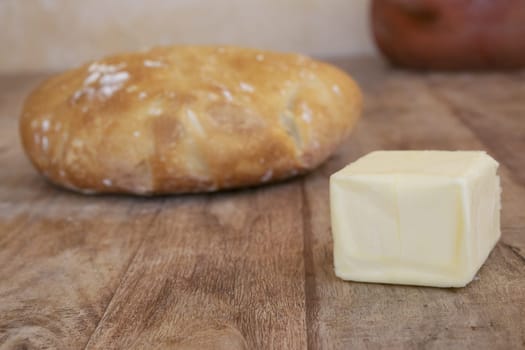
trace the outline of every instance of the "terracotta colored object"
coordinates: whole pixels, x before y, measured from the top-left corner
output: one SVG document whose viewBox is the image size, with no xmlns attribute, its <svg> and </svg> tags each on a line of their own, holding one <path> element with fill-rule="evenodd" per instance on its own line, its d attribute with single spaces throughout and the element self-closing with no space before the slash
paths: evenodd
<svg viewBox="0 0 525 350">
<path fill-rule="evenodd" d="M 372 23 L 374 35 L 379 48 L 393 64 L 409 67 L 427 69 L 475 69 L 518 68 L 525 67 L 525 1 L 520 0 L 374 0 L 372 6 Z"/>
</svg>

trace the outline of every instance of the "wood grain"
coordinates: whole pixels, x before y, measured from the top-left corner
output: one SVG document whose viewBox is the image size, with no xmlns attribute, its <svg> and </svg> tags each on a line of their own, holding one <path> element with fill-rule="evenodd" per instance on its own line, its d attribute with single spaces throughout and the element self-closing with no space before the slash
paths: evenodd
<svg viewBox="0 0 525 350">
<path fill-rule="evenodd" d="M 304 348 L 304 274 L 302 254 L 303 245 L 300 212 L 301 193 L 295 183 L 286 183 L 278 186 L 207 196 L 196 196 L 168 199 L 164 206 L 158 222 L 146 239 L 150 244 L 143 244 L 90 341 L 87 348 L 122 348 L 178 347 L 199 349 L 290 348 Z M 123 305 L 133 306 L 124 309 Z"/>
<path fill-rule="evenodd" d="M 120 196 L 83 196 L 59 190 L 43 181 L 31 168 L 19 145 L 16 120 L 23 97 L 42 75 L 0 77 L 0 349 L 115 349 L 119 348 L 238 349 L 274 349 L 421 348 L 496 349 L 525 348 L 525 140 L 525 74 L 422 74 L 394 71 L 373 60 L 341 60 L 336 63 L 355 74 L 365 90 L 365 114 L 351 138 L 325 165 L 307 176 L 277 185 L 211 195 L 178 196 L 143 199 Z M 328 175 L 360 156 L 375 149 L 484 149 L 500 161 L 503 186 L 502 238 L 473 283 L 463 289 L 443 289 L 344 282 L 336 278 L 333 272 L 328 190 Z"/>
</svg>

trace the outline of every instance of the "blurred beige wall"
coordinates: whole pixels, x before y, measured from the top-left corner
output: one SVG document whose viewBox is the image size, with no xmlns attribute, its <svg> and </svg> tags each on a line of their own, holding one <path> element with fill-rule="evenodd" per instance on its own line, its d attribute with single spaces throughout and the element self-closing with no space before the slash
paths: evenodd
<svg viewBox="0 0 525 350">
<path fill-rule="evenodd" d="M 187 43 L 204 44 L 208 43 L 240 45 L 290 51 L 297 51 L 318 56 L 361 55 L 375 53 L 368 27 L 368 0 L 134 0 L 0 0 L 0 22 L 2 26 L 0 33 L 0 72 L 36 71 L 65 68 L 108 53 L 138 49 L 161 44 Z"/>
</svg>

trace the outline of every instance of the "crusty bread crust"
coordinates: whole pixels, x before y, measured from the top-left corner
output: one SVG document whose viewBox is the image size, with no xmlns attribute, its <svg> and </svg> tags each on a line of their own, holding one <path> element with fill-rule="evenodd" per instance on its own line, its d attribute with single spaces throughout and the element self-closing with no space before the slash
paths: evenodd
<svg viewBox="0 0 525 350">
<path fill-rule="evenodd" d="M 155 48 L 148 51 L 116 55 L 81 66 L 48 79 L 26 99 L 20 122 L 20 133 L 25 151 L 37 169 L 55 184 L 86 193 L 120 193 L 155 194 L 208 191 L 251 185 L 284 179 L 314 168 L 326 159 L 349 133 L 360 114 L 362 99 L 359 89 L 352 79 L 335 67 L 300 55 L 231 47 L 176 46 Z"/>
</svg>

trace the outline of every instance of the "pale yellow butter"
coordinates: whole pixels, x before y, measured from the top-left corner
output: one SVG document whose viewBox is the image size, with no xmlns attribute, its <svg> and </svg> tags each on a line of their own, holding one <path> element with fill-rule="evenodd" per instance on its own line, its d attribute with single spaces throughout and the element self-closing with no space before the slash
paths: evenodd
<svg viewBox="0 0 525 350">
<path fill-rule="evenodd" d="M 377 151 L 363 157 L 331 176 L 330 185 L 331 216 L 334 245 L 334 262 L 336 275 L 345 280 L 444 287 L 463 287 L 471 281 L 500 237 L 500 182 L 497 173 L 498 163 L 483 151 Z"/>
</svg>

